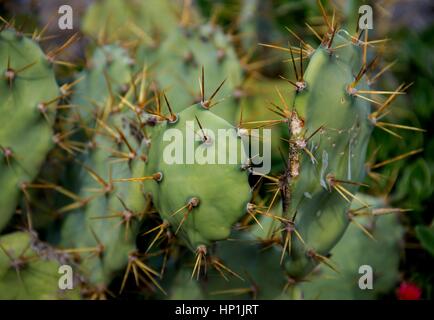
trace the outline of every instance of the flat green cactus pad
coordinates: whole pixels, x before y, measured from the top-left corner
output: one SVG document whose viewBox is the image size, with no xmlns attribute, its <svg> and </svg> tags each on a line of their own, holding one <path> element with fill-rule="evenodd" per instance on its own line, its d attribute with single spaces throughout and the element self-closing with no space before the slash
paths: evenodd
<svg viewBox="0 0 434 320">
<path fill-rule="evenodd" d="M 150 190 L 153 197 L 153 201 L 163 219 L 168 220 L 174 229 L 179 231 L 194 251 L 199 245 L 208 245 L 213 241 L 228 238 L 232 226 L 246 211 L 246 206 L 251 196 L 246 171 L 241 170 L 242 158 L 245 153 L 243 144 L 234 127 L 208 110 L 198 104 L 190 107 L 179 113 L 175 123 L 168 122 L 157 126 L 151 138 L 151 144 L 148 163 L 146 168 L 148 175 L 162 173 L 161 182 L 147 181 L 145 185 L 146 190 Z M 224 141 L 217 136 L 219 128 L 228 134 Z M 199 121 L 204 130 L 200 130 Z"/>
<path fill-rule="evenodd" d="M 51 63 L 47 59 L 37 43 L 28 38 L 18 34 L 13 30 L 6 29 L 0 33 L 0 68 L 1 72 L 0 91 L 0 110 L 1 114 L 0 125 L 0 186 L 1 190 L 0 197 L 0 230 L 5 226 L 14 212 L 21 192 L 22 183 L 30 183 L 36 176 L 47 153 L 54 145 L 52 128 L 59 89 L 55 79 Z"/>
<path fill-rule="evenodd" d="M 63 258 L 51 248 L 32 238 L 29 233 L 21 232 L 15 232 L 0 237 L 0 299 L 15 299 L 22 300 L 33 299 L 40 300 L 75 299 L 79 298 L 78 284 L 73 282 L 73 289 L 59 289 L 59 281 L 63 273 L 59 273 L 59 267 L 64 263 L 58 262 Z"/>
</svg>

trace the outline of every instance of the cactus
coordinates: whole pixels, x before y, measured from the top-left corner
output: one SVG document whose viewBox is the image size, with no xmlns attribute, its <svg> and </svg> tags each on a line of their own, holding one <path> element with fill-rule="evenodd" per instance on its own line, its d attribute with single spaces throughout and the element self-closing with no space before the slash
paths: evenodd
<svg viewBox="0 0 434 320">
<path fill-rule="evenodd" d="M 102 63 L 100 57 L 105 53 L 111 55 L 111 61 L 107 67 L 103 58 L 102 64 L 94 65 L 91 71 L 85 71 L 87 78 L 80 83 L 76 93 L 81 101 L 95 96 L 102 108 L 94 115 L 85 110 L 89 105 L 81 105 L 82 113 L 88 119 L 87 123 L 96 118 L 94 134 L 87 144 L 87 151 L 80 163 L 76 179 L 78 184 L 77 191 L 78 200 L 68 207 L 72 212 L 68 214 L 63 225 L 61 237 L 64 250 L 81 254 L 83 261 L 81 265 L 84 275 L 88 277 L 88 282 L 94 286 L 108 286 L 115 274 L 127 265 L 130 255 L 135 249 L 135 240 L 141 220 L 146 209 L 147 200 L 139 182 L 128 183 L 128 179 L 143 176 L 146 144 L 146 140 L 137 121 L 135 113 L 125 104 L 116 103 L 120 98 L 114 99 L 112 90 L 119 89 L 119 83 L 131 83 L 129 58 L 121 48 L 114 46 L 108 46 L 102 48 L 95 53 L 93 61 Z M 100 69 L 109 68 L 105 74 Z M 91 129 L 85 126 L 85 131 Z M 85 258 L 90 255 L 94 258 Z"/>
<path fill-rule="evenodd" d="M 2 67 L 2 81 L 0 81 L 0 111 L 2 115 L 0 122 L 0 187 L 2 191 L 0 197 L 0 231 L 6 225 L 14 212 L 22 190 L 26 183 L 30 183 L 36 176 L 48 152 L 54 145 L 53 125 L 57 102 L 60 97 L 60 91 L 56 82 L 49 54 L 45 55 L 36 42 L 11 29 L 6 29 L 0 32 L 0 63 Z"/>
<path fill-rule="evenodd" d="M 91 58 L 87 64 L 87 68 L 77 75 L 78 82 L 74 91 L 71 103 L 80 107 L 76 109 L 83 125 L 88 126 L 93 126 L 95 117 L 105 108 L 109 108 L 119 102 L 118 96 L 125 92 L 132 77 L 132 69 L 131 71 L 132 60 L 124 49 L 116 45 L 108 45 L 96 48 Z"/>
<path fill-rule="evenodd" d="M 283 217 L 290 221 L 285 232 L 289 235 L 295 227 L 301 237 L 295 237 L 291 244 L 291 256 L 285 263 L 288 273 L 295 278 L 303 277 L 319 262 L 329 263 L 325 257 L 342 236 L 349 222 L 346 213 L 353 199 L 362 206 L 365 204 L 354 196 L 365 175 L 365 158 L 368 140 L 373 127 L 369 119 L 370 107 L 368 102 L 356 96 L 358 91 L 366 90 L 366 83 L 362 76 L 366 66 L 362 67 L 361 48 L 349 38 L 345 30 L 334 30 L 318 49 L 311 53 L 310 60 L 305 72 L 301 69 L 295 72 L 297 76 L 296 82 L 292 82 L 297 93 L 293 102 L 294 109 L 287 112 L 288 129 L 290 134 L 287 168 L 280 178 L 280 190 L 283 206 Z"/>
<path fill-rule="evenodd" d="M 37 239 L 36 235 L 26 232 L 15 232 L 0 237 L 0 299 L 33 299 L 42 300 L 65 299 L 77 299 L 80 297 L 77 284 L 77 281 L 73 282 L 73 289 L 59 289 L 59 267 L 64 264 L 72 264 L 67 255 L 60 254 L 53 248 Z"/>
<path fill-rule="evenodd" d="M 273 123 L 270 145 L 271 151 L 272 173 L 278 173 L 284 171 L 284 163 L 282 163 L 282 154 L 288 152 L 288 144 L 284 141 L 289 139 L 286 122 L 281 120 L 281 115 L 272 112 L 272 107 L 281 103 L 283 97 L 293 99 L 294 93 L 286 83 L 280 80 L 275 80 L 263 79 L 258 83 L 254 82 L 250 85 L 246 87 L 246 91 L 250 93 L 245 98 L 241 100 L 240 108 L 243 114 L 240 125 L 244 128 L 257 128 L 270 121 Z M 265 149 L 262 145 L 260 149 Z"/>
<path fill-rule="evenodd" d="M 83 268 L 89 272 L 90 282 L 98 284 L 102 283 L 106 284 L 113 278 L 113 273 L 123 268 L 127 264 L 129 252 L 135 250 L 135 237 L 138 231 L 138 225 L 145 207 L 145 197 L 138 183 L 134 184 L 123 183 L 118 179 L 125 179 L 135 176 L 142 176 L 143 162 L 140 156 L 140 144 L 130 136 L 129 118 L 121 115 L 112 116 L 111 121 L 98 128 L 98 130 L 121 130 L 118 137 L 129 141 L 115 141 L 116 137 L 105 136 L 103 132 L 95 138 L 94 149 L 90 150 L 83 164 L 83 168 L 79 174 L 80 188 L 78 195 L 84 207 L 67 215 L 62 231 L 62 246 L 80 252 L 80 248 L 90 248 L 85 255 L 95 255 L 94 259 L 84 259 Z M 128 148 L 129 144 L 137 154 L 128 159 L 123 157 L 131 152 Z"/>
<path fill-rule="evenodd" d="M 252 40 L 225 33 L 213 20 L 204 25 L 190 2 L 156 1 L 150 2 L 109 0 L 96 2 L 90 6 L 83 23 L 84 34 L 98 39 L 98 47 L 90 46 L 92 56 L 82 69 L 73 69 L 73 82 L 59 89 L 52 70 L 53 56 L 43 54 L 35 42 L 8 28 L 0 33 L 0 59 L 5 67 L 4 80 L 0 86 L 0 109 L 6 116 L 0 134 L 1 159 L 0 178 L 1 196 L 0 229 L 15 227 L 9 222 L 23 190 L 25 204 L 45 189 L 50 189 L 48 207 L 58 219 L 48 226 L 32 213 L 38 222 L 27 226 L 28 232 L 15 232 L 0 237 L 0 297 L 50 299 L 75 298 L 92 298 L 106 298 L 116 290 L 127 297 L 209 299 L 233 298 L 252 299 L 374 298 L 389 291 L 397 277 L 398 245 L 403 233 L 394 217 L 376 218 L 384 213 L 406 211 L 402 209 L 381 209 L 378 200 L 358 193 L 375 166 L 365 160 L 372 128 L 385 124 L 379 118 L 386 115 L 391 101 L 405 90 L 404 84 L 394 92 L 370 90 L 373 80 L 366 75 L 375 68 L 376 60 L 369 62 L 368 41 L 350 34 L 325 18 L 328 29 L 316 50 L 298 37 L 299 47 L 279 48 L 289 55 L 289 63 L 296 80 L 276 81 L 250 73 L 257 65 L 269 65 L 271 58 L 249 65 L 250 55 L 242 56 L 236 51 Z M 252 160 L 255 154 L 252 138 L 259 139 L 251 129 L 273 127 L 271 172 L 261 172 Z M 56 142 L 61 147 L 55 155 L 63 170 L 59 184 L 35 179 L 47 153 Z M 356 289 L 359 264 L 372 264 L 378 284 L 375 290 L 368 293 Z M 72 265 L 76 274 L 75 291 L 59 293 L 57 268 L 64 263 Z M 58 100 L 71 104 L 55 115 Z M 43 270 L 48 273 L 47 282 L 31 272 Z M 39 241 L 34 228 L 38 230 L 50 244 Z M 68 136 L 68 146 L 59 144 L 60 136 Z M 375 100 L 375 94 L 389 94 L 390 98 Z M 335 280 L 326 295 L 323 288 L 329 285 L 330 277 Z M 399 130 L 410 127 L 385 123 Z M 428 243 L 430 233 L 419 233 Z M 428 167 L 420 165 L 425 175 L 429 176 Z M 388 256 L 384 263 L 376 251 Z M 27 292 L 27 283 L 38 289 Z M 245 1 L 253 6 L 259 6 L 258 1 Z M 245 17 L 253 26 L 256 19 Z M 372 113 L 371 101 L 378 106 Z M 271 121 L 265 110 L 273 112 Z M 29 193 L 26 186 L 38 189 Z M 43 38 L 40 32 L 33 38 Z"/>
<path fill-rule="evenodd" d="M 191 272 L 190 267 L 184 266 L 177 271 L 175 276 L 169 284 L 170 286 L 170 290 L 168 294 L 168 298 L 172 300 L 201 300 L 205 298 L 202 292 L 199 284 L 195 281 L 191 281 Z"/>
<path fill-rule="evenodd" d="M 373 215 L 368 216 L 356 218 L 357 223 L 363 225 L 375 239 L 370 238 L 355 224 L 351 224 L 342 239 L 332 250 L 331 254 L 340 271 L 339 275 L 323 265 L 309 277 L 310 281 L 299 284 L 305 299 L 373 299 L 378 298 L 387 293 L 394 288 L 399 279 L 398 269 L 403 233 L 403 228 L 399 223 L 396 216 L 377 217 Z M 360 277 L 359 268 L 365 265 L 371 266 L 373 273 L 373 285 L 372 290 L 361 290 L 358 283 Z M 373 210 L 386 206 L 382 200 L 366 196 L 362 198 L 371 205 Z M 353 210 L 357 210 L 357 205 L 353 206 Z"/>
<path fill-rule="evenodd" d="M 212 110 L 215 114 L 232 123 L 237 119 L 239 113 L 238 102 L 242 92 L 241 87 L 244 80 L 243 69 L 230 40 L 229 36 L 225 35 L 219 27 L 212 24 L 208 24 L 193 28 L 185 27 L 172 32 L 156 49 L 145 45 L 138 49 L 137 62 L 147 65 L 159 89 L 165 92 L 170 101 L 176 101 L 172 109 L 176 113 L 181 111 L 193 104 L 199 102 L 200 98 L 198 87 L 198 77 L 201 67 L 204 67 L 206 74 L 205 88 L 206 92 L 218 86 L 222 81 L 226 80 L 216 99 L 224 99 L 226 103 L 217 106 Z"/>
<path fill-rule="evenodd" d="M 169 223 L 182 237 L 190 248 L 194 251 L 208 246 L 214 241 L 225 239 L 229 236 L 232 226 L 245 212 L 251 195 L 246 172 L 242 170 L 242 159 L 246 159 L 243 142 L 237 135 L 236 129 L 226 121 L 211 112 L 203 103 L 191 106 L 176 114 L 172 118 L 158 125 L 151 136 L 151 145 L 146 168 L 148 175 L 159 175 L 157 181 L 145 181 L 145 189 L 149 190 L 152 195 L 154 204 L 163 219 Z M 227 131 L 226 144 L 218 135 L 218 129 Z M 176 149 L 181 150 L 181 154 L 176 154 Z M 190 142 L 193 150 L 188 150 Z M 223 159 L 225 163 L 218 163 Z M 233 155 L 234 149 L 238 151 Z"/>
</svg>

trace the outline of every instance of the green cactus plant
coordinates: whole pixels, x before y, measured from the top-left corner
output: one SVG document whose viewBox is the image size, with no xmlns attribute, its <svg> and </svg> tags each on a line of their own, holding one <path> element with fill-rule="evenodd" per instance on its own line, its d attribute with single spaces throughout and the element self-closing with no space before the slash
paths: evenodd
<svg viewBox="0 0 434 320">
<path fill-rule="evenodd" d="M 78 297 L 78 291 L 58 292 L 58 267 L 67 261 L 80 276 L 81 298 L 107 298 L 115 289 L 126 297 L 208 299 L 234 298 L 255 299 L 373 298 L 390 290 L 397 278 L 398 244 L 403 231 L 394 217 L 372 218 L 385 212 L 377 201 L 357 193 L 373 167 L 365 161 L 371 132 L 388 110 L 389 100 L 374 100 L 367 75 L 377 61 L 368 62 L 367 39 L 351 35 L 325 18 L 328 30 L 316 50 L 298 37 L 301 47 L 280 48 L 289 54 L 295 80 L 279 81 L 250 76 L 249 55 L 239 57 L 242 44 L 252 44 L 246 37 L 239 42 L 214 22 L 202 24 L 190 2 L 151 1 L 147 2 L 108 0 L 94 3 L 88 10 L 83 23 L 83 33 L 99 40 L 91 58 L 84 68 L 75 74 L 73 83 L 59 90 L 51 66 L 53 58 L 42 53 L 36 43 L 9 29 L 0 32 L 0 60 L 5 64 L 4 80 L 0 87 L 0 108 L 7 116 L 0 132 L 0 186 L 6 190 L 0 197 L 0 230 L 7 225 L 17 205 L 21 187 L 34 179 L 48 151 L 56 141 L 55 130 L 64 131 L 74 148 L 69 151 L 60 185 L 43 182 L 38 188 L 52 188 L 51 202 L 57 220 L 48 227 L 39 223 L 27 226 L 30 231 L 0 236 L 0 297 L 50 299 Z M 252 128 L 274 127 L 271 150 L 272 170 L 264 174 L 253 165 Z M 373 292 L 359 292 L 356 281 L 359 264 L 373 264 L 377 284 Z M 72 92 L 71 106 L 55 116 L 55 105 Z M 41 229 L 50 246 L 38 241 L 31 228 Z M 31 271 L 43 269 L 50 275 L 45 282 Z M 36 292 L 27 292 L 20 280 L 37 288 Z M 385 263 L 374 250 L 380 250 L 389 257 Z M 423 230 L 419 234 L 429 244 L 430 234 Z M 428 166 L 420 166 L 425 176 L 429 176 Z M 371 102 L 377 103 L 377 109 L 371 113 Z M 323 293 L 333 277 L 330 292 Z M 263 112 L 273 111 L 272 120 Z M 268 58 L 256 65 L 268 65 Z M 402 93 L 403 85 L 392 96 Z M 258 1 L 246 1 L 255 7 Z"/>
<path fill-rule="evenodd" d="M 59 267 L 64 264 L 73 265 L 67 255 L 59 253 L 53 248 L 37 239 L 34 234 L 27 232 L 14 232 L 0 237 L 0 299 L 14 299 L 23 300 L 32 299 L 43 300 L 66 299 L 77 299 L 80 297 L 77 280 L 74 280 L 72 289 L 59 289 L 59 283 L 61 273 L 59 273 Z"/>
<path fill-rule="evenodd" d="M 78 199 L 68 209 L 76 209 L 69 213 L 64 222 L 61 235 L 61 245 L 67 251 L 79 253 L 83 259 L 81 266 L 91 285 L 98 286 L 107 286 L 116 274 L 128 264 L 129 258 L 135 249 L 135 241 L 141 220 L 146 211 L 148 202 L 139 180 L 135 182 L 128 179 L 143 176 L 147 142 L 135 113 L 124 103 L 116 102 L 121 100 L 125 102 L 126 98 L 115 97 L 112 90 L 119 89 L 119 83 L 127 84 L 133 81 L 127 56 L 121 48 L 108 45 L 95 53 L 94 61 L 100 63 L 87 73 L 87 78 L 79 84 L 76 101 L 82 101 L 84 105 L 78 105 L 87 121 L 95 124 L 94 134 L 88 142 L 86 154 L 80 159 L 76 169 L 77 193 Z M 87 112 L 90 105 L 85 102 L 92 97 L 97 99 L 102 108 L 95 114 Z M 98 58 L 110 53 L 112 60 L 108 66 Z M 107 67 L 108 69 L 105 76 L 100 70 Z M 91 128 L 85 126 L 85 131 Z M 109 79 L 107 73 L 111 73 Z M 130 94 L 128 90 L 125 96 Z M 89 255 L 93 258 L 85 258 Z"/>
<path fill-rule="evenodd" d="M 369 102 L 355 95 L 360 91 L 367 90 L 366 82 L 363 78 L 364 72 L 361 49 L 344 30 L 333 30 L 325 39 L 318 49 L 311 53 L 310 60 L 305 72 L 295 70 L 297 77 L 296 82 L 292 82 L 297 93 L 293 102 L 293 111 L 287 110 L 288 128 L 290 134 L 288 159 L 286 169 L 280 178 L 280 190 L 283 206 L 283 217 L 290 221 L 284 234 L 291 234 L 295 227 L 301 236 L 295 237 L 291 244 L 291 254 L 285 263 L 288 273 L 295 278 L 303 277 L 319 262 L 328 263 L 326 256 L 331 248 L 339 241 L 349 223 L 347 214 L 351 201 L 357 201 L 361 206 L 365 204 L 354 196 L 365 175 L 365 158 L 368 141 L 373 126 L 369 118 L 370 112 Z"/>
<path fill-rule="evenodd" d="M 217 105 L 212 110 L 215 114 L 232 123 L 236 123 L 239 113 L 238 103 L 243 94 L 241 89 L 244 79 L 244 74 L 242 66 L 229 37 L 217 26 L 209 24 L 196 27 L 186 27 L 175 30 L 156 48 L 145 45 L 138 48 L 137 61 L 141 64 L 147 65 L 159 90 L 164 91 L 170 101 L 174 101 L 173 112 L 179 112 L 191 105 L 200 101 L 200 93 L 198 83 L 200 68 L 204 67 L 206 75 L 205 88 L 206 92 L 219 86 L 222 81 L 226 80 L 216 99 L 224 99 L 225 103 Z"/>
<path fill-rule="evenodd" d="M 129 83 L 132 78 L 132 69 L 133 61 L 129 56 L 126 50 L 116 45 L 105 45 L 95 49 L 85 69 L 77 75 L 77 83 L 73 93 L 71 104 L 79 106 L 76 110 L 83 125 L 92 127 L 95 123 L 94 118 L 105 108 L 109 108 L 119 102 L 119 95 L 122 95 L 128 89 Z"/>
<path fill-rule="evenodd" d="M 90 149 L 78 178 L 80 182 L 80 190 L 77 194 L 83 202 L 83 207 L 74 212 L 69 213 L 65 220 L 62 230 L 62 246 L 80 253 L 81 248 L 89 248 L 84 255 L 94 255 L 94 259 L 84 259 L 82 267 L 89 272 L 90 283 L 106 284 L 113 278 L 113 273 L 123 268 L 127 263 L 129 253 L 135 249 L 135 237 L 138 231 L 139 222 L 146 207 L 146 199 L 139 183 L 123 183 L 122 180 L 137 176 L 143 176 L 143 161 L 141 157 L 140 143 L 130 134 L 129 119 L 122 115 L 115 115 L 106 126 L 114 131 L 119 128 L 118 138 L 127 140 L 129 142 L 115 141 L 116 137 L 111 136 L 99 135 L 95 138 L 94 149 Z M 128 146 L 133 147 L 134 156 Z M 131 155 L 131 158 L 121 158 Z"/>
<path fill-rule="evenodd" d="M 387 293 L 394 288 L 399 279 L 398 269 L 401 249 L 401 242 L 403 238 L 403 229 L 396 216 L 392 215 L 381 217 L 369 214 L 364 217 L 357 217 L 357 223 L 351 224 L 340 242 L 332 249 L 331 254 L 340 271 L 338 274 L 323 266 L 313 272 L 308 281 L 299 284 L 305 299 L 373 299 L 378 298 Z M 373 273 L 372 289 L 361 290 L 358 283 L 362 275 L 359 271 L 360 266 L 371 266 Z M 383 200 L 365 196 L 362 198 L 372 206 L 371 210 L 382 208 L 386 205 Z M 370 232 L 373 238 L 368 237 L 357 224 L 361 225 Z M 353 209 L 358 210 L 357 205 L 353 205 Z"/>
<path fill-rule="evenodd" d="M 60 98 L 60 91 L 55 79 L 50 56 L 45 55 L 36 42 L 9 28 L 0 32 L 0 62 L 2 70 L 2 81 L 0 81 L 0 111 L 2 115 L 0 122 L 0 187 L 2 191 L 0 197 L 0 230 L 4 228 L 13 214 L 25 183 L 30 183 L 36 176 L 48 152 L 54 145 L 53 125 L 57 102 Z"/>
<path fill-rule="evenodd" d="M 145 181 L 145 189 L 150 191 L 153 201 L 163 220 L 167 220 L 170 225 L 180 234 L 190 248 L 194 251 L 208 246 L 214 241 L 225 239 L 229 236 L 233 224 L 245 213 L 251 194 L 246 172 L 242 170 L 243 159 L 247 159 L 242 140 L 237 135 L 237 130 L 223 119 L 212 113 L 202 102 L 173 115 L 172 120 L 168 120 L 156 126 L 151 135 L 151 145 L 146 166 L 147 176 L 158 174 L 159 181 Z M 227 141 L 218 137 L 218 129 L 227 131 Z M 175 154 L 180 150 L 182 154 Z M 189 145 L 194 149 L 189 150 Z"/>
</svg>

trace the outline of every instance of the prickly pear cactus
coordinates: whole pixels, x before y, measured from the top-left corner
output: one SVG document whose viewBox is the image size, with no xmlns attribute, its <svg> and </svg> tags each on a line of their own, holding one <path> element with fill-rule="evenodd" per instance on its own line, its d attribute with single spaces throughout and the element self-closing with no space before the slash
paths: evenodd
<svg viewBox="0 0 434 320">
<path fill-rule="evenodd" d="M 206 295 L 207 299 L 292 299 L 293 290 L 286 290 L 286 285 L 288 281 L 278 262 L 279 258 L 279 254 L 277 250 L 271 250 L 264 245 L 249 233 L 243 232 L 237 236 L 236 240 L 219 242 L 215 249 L 215 256 L 228 268 L 238 276 L 227 274 L 227 280 L 226 281 L 218 271 L 214 269 L 208 272 L 208 279 L 201 284 Z"/>
<path fill-rule="evenodd" d="M 281 177 L 281 193 L 283 205 L 283 217 L 293 221 L 286 232 L 291 233 L 294 227 L 301 236 L 293 238 L 290 257 L 285 263 L 288 273 L 294 277 L 303 277 L 319 262 L 329 263 L 325 257 L 342 236 L 350 220 L 347 213 L 352 200 L 364 207 L 364 202 L 354 196 L 365 175 L 365 157 L 368 142 L 373 126 L 369 119 L 370 111 L 369 102 L 356 96 L 359 90 L 366 90 L 366 82 L 363 77 L 366 65 L 362 67 L 362 48 L 348 36 L 345 30 L 334 31 L 311 55 L 309 63 L 305 71 L 301 70 L 297 72 L 297 82 L 292 82 L 297 92 L 293 103 L 294 109 L 288 113 L 289 145 L 289 155 L 285 172 Z"/>
<path fill-rule="evenodd" d="M 396 216 L 392 215 L 381 217 L 373 215 L 368 215 L 364 217 L 357 217 L 356 221 L 369 231 L 373 238 L 368 237 L 356 224 L 351 224 L 340 242 L 335 246 L 331 252 L 334 261 L 341 273 L 336 273 L 323 265 L 309 277 L 310 281 L 301 283 L 300 288 L 305 299 L 375 299 L 391 291 L 399 280 L 399 263 L 403 230 Z M 373 272 L 372 289 L 362 290 L 359 286 L 359 279 L 364 275 L 358 272 L 361 266 L 370 266 Z M 371 211 L 385 206 L 382 200 L 364 196 L 364 200 L 372 205 Z M 357 206 L 353 205 L 353 209 L 357 211 Z M 363 268 L 361 272 L 366 272 Z"/>
<path fill-rule="evenodd" d="M 41 50 L 36 42 L 11 29 L 5 29 L 0 34 L 0 62 L 2 73 L 2 78 L 0 82 L 0 187 L 2 191 L 0 195 L 0 230 L 5 226 L 14 212 L 24 183 L 29 183 L 35 178 L 46 155 L 54 144 L 52 127 L 57 103 L 60 93 L 49 58 Z"/>
<path fill-rule="evenodd" d="M 221 19 L 217 15 L 206 24 L 199 18 L 192 1 L 164 1 L 109 0 L 93 2 L 84 17 L 83 35 L 92 37 L 99 47 L 92 47 L 92 57 L 83 68 L 71 71 L 72 83 L 59 90 L 52 69 L 54 57 L 42 52 L 36 42 L 13 31 L 4 19 L 6 29 L 0 32 L 0 62 L 4 66 L 0 88 L 0 232 L 7 225 L 28 182 L 35 180 L 32 196 L 44 191 L 49 204 L 43 207 L 54 220 L 43 224 L 37 214 L 29 215 L 29 232 L 17 232 L 0 236 L 0 298 L 35 299 L 77 298 L 77 287 L 82 298 L 104 298 L 117 294 L 142 298 L 197 299 L 228 299 L 372 298 L 389 290 L 396 279 L 401 230 L 394 217 L 375 219 L 389 211 L 376 202 L 357 193 L 373 167 L 365 162 L 369 136 L 395 95 L 403 93 L 404 84 L 395 92 L 370 90 L 366 74 L 375 69 L 375 60 L 368 62 L 367 46 L 381 42 L 362 40 L 362 33 L 352 36 L 329 21 L 319 0 L 328 30 L 316 50 L 296 35 L 300 47 L 281 48 L 280 53 L 290 53 L 289 63 L 295 80 L 279 81 L 263 78 L 256 69 L 274 62 L 268 54 L 263 61 L 249 62 L 255 53 L 238 52 L 256 38 L 226 33 L 215 23 Z M 262 172 L 252 159 L 257 156 L 254 141 L 266 147 L 265 136 L 255 136 L 253 129 L 271 128 L 271 172 Z M 47 153 L 56 141 L 52 159 L 64 171 L 51 181 L 35 179 Z M 374 291 L 360 292 L 357 285 L 359 267 L 364 263 L 374 268 Z M 59 291 L 59 265 L 72 264 L 77 278 L 72 291 Z M 252 8 L 263 6 L 257 1 L 245 1 L 246 11 L 238 30 L 258 30 Z M 38 241 L 35 230 L 40 230 L 50 245 Z M 38 199 L 28 207 L 37 211 L 44 200 Z M 33 33 L 35 39 L 49 39 L 42 31 Z M 387 123 L 396 129 L 418 129 Z M 59 143 L 61 135 L 68 136 L 63 148 Z M 388 99 L 375 99 L 374 95 L 393 95 Z M 372 113 L 370 103 L 376 103 L 378 108 Z M 58 63 L 63 68 L 71 63 Z M 65 106 L 57 107 L 59 99 Z"/>
<path fill-rule="evenodd" d="M 244 78 L 242 67 L 230 40 L 217 25 L 208 24 L 194 28 L 181 28 L 171 33 L 166 40 L 162 42 L 157 49 L 146 46 L 139 48 L 137 60 L 141 63 L 148 65 L 159 90 L 166 92 L 168 99 L 173 102 L 174 112 L 179 112 L 191 105 L 200 101 L 201 96 L 198 84 L 201 67 L 205 70 L 204 90 L 209 95 L 212 89 L 217 87 L 226 79 L 225 83 L 220 90 L 218 96 L 214 97 L 214 103 L 224 99 L 225 103 L 216 105 L 211 109 L 215 114 L 234 124 L 239 114 L 238 102 L 241 93 L 240 89 Z"/>
<path fill-rule="evenodd" d="M 59 289 L 59 279 L 61 275 L 59 272 L 59 267 L 64 264 L 71 264 L 66 255 L 58 254 L 55 249 L 43 243 L 37 239 L 32 234 L 25 232 L 15 232 L 0 237 L 0 299 L 16 299 L 20 300 L 27 299 L 47 300 L 62 299 L 76 299 L 80 298 L 77 282 L 72 281 L 73 289 Z"/>
<path fill-rule="evenodd" d="M 109 117 L 110 121 L 104 122 L 100 121 L 98 128 L 100 132 L 84 161 L 78 178 L 80 182 L 79 199 L 77 205 L 81 208 L 70 213 L 66 217 L 62 231 L 62 246 L 68 252 L 82 253 L 83 261 L 82 265 L 84 275 L 89 277 L 90 282 L 94 284 L 108 284 L 115 272 L 123 268 L 128 263 L 128 254 L 135 249 L 135 238 L 137 234 L 139 223 L 145 210 L 146 202 L 144 193 L 139 182 L 128 181 L 131 177 L 143 177 L 144 165 L 142 155 L 142 144 L 130 132 L 134 130 L 130 123 L 131 119 L 120 114 Z"/>
<path fill-rule="evenodd" d="M 229 235 L 233 224 L 246 213 L 247 207 L 251 194 L 246 171 L 241 170 L 243 162 L 246 158 L 244 146 L 234 127 L 200 104 L 196 104 L 176 114 L 171 120 L 165 121 L 157 125 L 151 137 L 151 145 L 146 166 L 147 175 L 157 177 L 152 181 L 145 181 L 145 189 L 151 191 L 153 202 L 163 220 L 167 220 L 177 234 L 178 232 L 192 250 L 203 249 L 214 241 L 226 239 Z M 228 136 L 218 137 L 218 130 L 222 130 Z"/>
<path fill-rule="evenodd" d="M 83 102 L 83 105 L 78 105 L 79 111 L 95 124 L 95 128 L 85 127 L 84 130 L 94 134 L 88 143 L 86 154 L 77 161 L 79 169 L 75 178 L 77 186 L 77 200 L 64 209 L 69 211 L 62 228 L 62 246 L 66 252 L 78 253 L 83 261 L 81 265 L 84 274 L 92 285 L 100 285 L 107 286 L 117 271 L 126 266 L 131 252 L 135 250 L 135 240 L 140 222 L 146 209 L 146 199 L 140 180 L 134 181 L 134 177 L 143 177 L 144 171 L 146 140 L 135 114 L 125 103 L 120 104 L 121 97 L 114 97 L 114 92 L 120 88 L 120 84 L 133 82 L 130 72 L 129 59 L 124 50 L 115 46 L 106 46 L 95 52 L 91 71 L 85 71 L 86 77 L 79 85 L 76 102 Z M 86 100 L 93 98 L 97 99 L 100 108 L 96 114 L 88 114 Z M 110 55 L 109 62 L 106 55 Z"/>
<path fill-rule="evenodd" d="M 132 76 L 131 70 L 132 60 L 124 49 L 116 45 L 108 45 L 96 48 L 91 58 L 88 62 L 85 70 L 78 74 L 77 78 L 77 82 L 72 99 L 72 104 L 77 106 L 76 110 L 80 118 L 81 123 L 87 126 L 92 126 L 94 123 L 94 118 L 101 113 L 103 109 L 109 109 L 115 105 L 119 100 L 119 95 L 123 95 L 126 91 Z"/>
</svg>

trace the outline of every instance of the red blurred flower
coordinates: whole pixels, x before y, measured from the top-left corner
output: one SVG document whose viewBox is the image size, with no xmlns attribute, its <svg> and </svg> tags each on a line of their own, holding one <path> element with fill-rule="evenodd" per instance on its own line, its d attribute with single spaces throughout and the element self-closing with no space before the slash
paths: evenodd
<svg viewBox="0 0 434 320">
<path fill-rule="evenodd" d="M 422 291 L 421 290 L 418 286 L 412 283 L 408 282 L 402 282 L 399 287 L 396 291 L 397 298 L 400 300 L 420 300 Z"/>
</svg>

